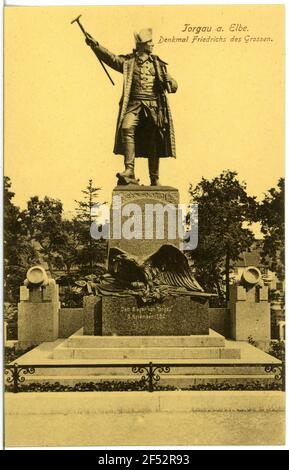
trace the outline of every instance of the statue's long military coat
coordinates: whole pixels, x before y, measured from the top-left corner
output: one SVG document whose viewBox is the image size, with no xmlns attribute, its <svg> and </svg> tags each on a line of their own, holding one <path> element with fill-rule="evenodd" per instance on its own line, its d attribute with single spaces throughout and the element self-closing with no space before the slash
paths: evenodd
<svg viewBox="0 0 289 470">
<path fill-rule="evenodd" d="M 128 106 L 132 82 L 135 59 L 135 54 L 121 55 L 115 55 L 95 42 L 92 47 L 93 51 L 102 61 L 115 70 L 123 74 L 124 80 L 124 84 L 122 97 L 120 101 L 115 138 L 114 154 L 124 154 L 121 136 L 121 125 Z M 160 133 L 155 157 L 176 157 L 175 138 L 172 118 L 167 97 L 164 90 L 165 88 L 163 77 L 163 69 L 167 64 L 161 60 L 158 56 L 152 55 L 153 60 L 156 72 L 156 76 L 160 86 L 160 90 L 158 104 L 161 109 L 162 114 L 167 117 L 167 121 L 165 131 Z M 146 147 L 147 139 L 139 133 L 136 133 L 136 157 L 150 157 L 149 151 Z M 175 80 L 171 78 L 171 92 L 174 93 L 177 89 L 177 84 Z"/>
</svg>

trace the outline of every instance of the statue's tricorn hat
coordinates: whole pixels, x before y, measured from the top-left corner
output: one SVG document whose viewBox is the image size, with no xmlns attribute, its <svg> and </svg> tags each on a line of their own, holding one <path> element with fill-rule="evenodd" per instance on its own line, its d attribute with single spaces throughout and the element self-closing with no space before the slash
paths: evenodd
<svg viewBox="0 0 289 470">
<path fill-rule="evenodd" d="M 134 33 L 134 35 L 136 43 L 145 43 L 151 41 L 152 41 L 152 28 L 145 28 L 147 29 L 143 29 L 138 33 Z"/>
</svg>

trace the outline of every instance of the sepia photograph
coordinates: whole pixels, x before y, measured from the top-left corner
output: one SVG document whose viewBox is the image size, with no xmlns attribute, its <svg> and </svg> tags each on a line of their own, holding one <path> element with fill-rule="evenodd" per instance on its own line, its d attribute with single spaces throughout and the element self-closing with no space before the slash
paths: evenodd
<svg viewBox="0 0 289 470">
<path fill-rule="evenodd" d="M 285 170 L 285 4 L 202 4 L 76 5 L 24 6 L 8 5 L 3 7 L 3 120 L 4 124 L 3 253 L 4 449 L 98 449 L 97 465 L 192 465 L 192 450 L 199 448 L 285 447 L 285 221 L 284 212 Z"/>
</svg>

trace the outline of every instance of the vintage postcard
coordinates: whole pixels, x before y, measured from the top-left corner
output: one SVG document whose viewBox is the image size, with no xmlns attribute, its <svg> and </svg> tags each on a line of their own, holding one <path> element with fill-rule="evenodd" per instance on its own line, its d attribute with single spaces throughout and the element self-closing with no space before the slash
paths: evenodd
<svg viewBox="0 0 289 470">
<path fill-rule="evenodd" d="M 197 5 L 41 6 L 4 7 L 4 252 L 5 448 L 118 447 L 178 448 L 173 452 L 114 453 L 107 451 L 99 454 L 98 465 L 191 464 L 191 446 L 285 446 L 284 142 L 285 5 L 270 4 Z"/>
</svg>

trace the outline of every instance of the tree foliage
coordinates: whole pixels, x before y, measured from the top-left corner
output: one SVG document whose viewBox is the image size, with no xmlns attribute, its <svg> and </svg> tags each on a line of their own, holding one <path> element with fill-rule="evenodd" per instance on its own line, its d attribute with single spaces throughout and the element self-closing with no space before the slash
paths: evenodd
<svg viewBox="0 0 289 470">
<path fill-rule="evenodd" d="M 218 176 L 210 180 L 203 178 L 196 187 L 190 187 L 191 203 L 198 203 L 198 246 L 191 254 L 194 261 L 197 276 L 201 283 L 207 291 L 217 292 L 221 298 L 223 294 L 222 283 L 224 275 L 226 280 L 226 297 L 228 301 L 229 280 L 232 263 L 237 260 L 242 252 L 249 249 L 254 239 L 252 231 L 246 226 L 256 220 L 256 211 L 257 207 L 256 198 L 248 195 L 245 183 L 238 180 L 236 172 L 227 170 L 223 172 Z"/>
<path fill-rule="evenodd" d="M 22 211 L 13 204 L 14 193 L 11 189 L 11 180 L 5 176 L 4 183 L 4 260 L 5 282 L 5 300 L 16 302 L 19 297 L 19 288 L 23 283 L 28 268 L 35 264 L 41 264 L 47 266 L 53 278 L 55 271 L 61 271 L 73 281 L 72 272 L 78 271 L 80 275 L 84 274 L 92 274 L 96 268 L 96 263 L 104 263 L 106 256 L 106 242 L 93 240 L 90 236 L 90 225 L 94 219 L 91 211 L 98 197 L 99 188 L 95 188 L 90 180 L 88 186 L 83 190 L 84 196 L 83 201 L 77 201 L 77 215 L 71 220 L 64 218 L 62 201 L 46 196 L 42 199 L 37 196 L 31 197 L 27 203 L 27 208 Z"/>
<path fill-rule="evenodd" d="M 93 186 L 93 181 L 90 179 L 86 188 L 82 191 L 83 195 L 83 200 L 75 201 L 77 205 L 76 208 L 77 216 L 74 220 L 75 225 L 77 228 L 79 242 L 81 247 L 78 253 L 78 262 L 86 273 L 93 274 L 93 268 L 95 264 L 104 262 L 106 255 L 107 245 L 104 240 L 96 240 L 91 237 L 90 231 L 92 224 L 96 219 L 98 215 L 94 215 L 94 209 L 98 202 L 100 188 Z"/>
<path fill-rule="evenodd" d="M 62 267 L 61 251 L 62 251 L 68 248 L 67 239 L 68 241 L 68 236 L 62 216 L 63 210 L 62 203 L 58 200 L 45 196 L 42 201 L 37 195 L 30 198 L 27 204 L 27 209 L 25 212 L 25 223 L 31 244 L 35 244 L 39 257 L 39 262 L 47 262 L 51 275 L 53 276 L 54 267 Z"/>
<path fill-rule="evenodd" d="M 261 230 L 264 235 L 264 238 L 262 254 L 262 261 L 269 269 L 277 273 L 278 277 L 282 280 L 284 279 L 285 269 L 285 217 L 284 210 L 285 188 L 285 183 L 284 178 L 280 178 L 276 188 L 270 188 L 266 194 L 259 208 L 259 216 L 261 223 Z"/>
<path fill-rule="evenodd" d="M 3 235 L 4 241 L 4 273 L 5 301 L 17 301 L 19 296 L 19 285 L 23 282 L 27 269 L 36 261 L 37 257 L 36 251 L 30 242 L 27 233 L 25 223 L 25 213 L 13 204 L 13 199 L 15 194 L 11 189 L 11 181 L 9 177 L 4 177 L 4 231 Z"/>
</svg>

